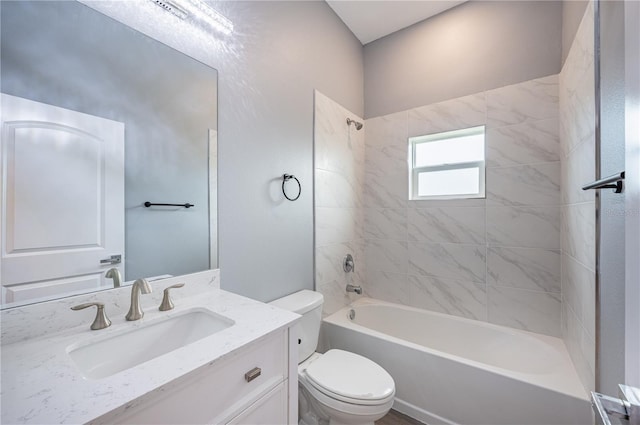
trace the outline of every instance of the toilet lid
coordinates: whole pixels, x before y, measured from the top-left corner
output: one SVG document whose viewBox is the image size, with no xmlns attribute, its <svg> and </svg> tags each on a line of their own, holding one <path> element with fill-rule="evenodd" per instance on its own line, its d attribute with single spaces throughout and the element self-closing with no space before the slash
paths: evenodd
<svg viewBox="0 0 640 425">
<path fill-rule="evenodd" d="M 310 364 L 306 370 L 306 374 L 311 384 L 319 390 L 328 395 L 332 394 L 337 395 L 341 399 L 345 398 L 356 404 L 360 401 L 371 401 L 387 399 L 395 393 L 395 385 L 393 379 L 384 369 L 374 362 L 362 356 L 350 352 L 334 349 L 328 351 L 318 359 Z"/>
</svg>

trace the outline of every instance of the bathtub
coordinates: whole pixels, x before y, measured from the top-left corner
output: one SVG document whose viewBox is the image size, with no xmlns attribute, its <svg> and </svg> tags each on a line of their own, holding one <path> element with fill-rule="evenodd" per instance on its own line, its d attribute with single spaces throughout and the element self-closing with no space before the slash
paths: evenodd
<svg viewBox="0 0 640 425">
<path fill-rule="evenodd" d="M 323 336 L 328 347 L 348 350 L 372 359 L 386 369 L 394 378 L 396 385 L 396 398 L 394 409 L 429 424 L 520 425 L 584 425 L 593 423 L 590 404 L 562 340 L 552 337 L 366 298 L 362 298 L 349 306 L 323 319 Z M 353 320 L 349 317 L 352 309 L 355 314 Z"/>
</svg>

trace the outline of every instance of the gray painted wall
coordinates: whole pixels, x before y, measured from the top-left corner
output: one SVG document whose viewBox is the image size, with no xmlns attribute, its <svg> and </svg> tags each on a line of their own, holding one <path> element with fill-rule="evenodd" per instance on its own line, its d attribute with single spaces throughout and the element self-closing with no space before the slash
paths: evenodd
<svg viewBox="0 0 640 425">
<path fill-rule="evenodd" d="M 224 289 L 264 301 L 268 301 L 304 288 L 313 288 L 313 90 L 317 89 L 359 115 L 363 112 L 363 67 L 362 46 L 325 2 L 220 2 L 215 6 L 235 23 L 234 37 L 221 52 L 219 68 L 219 230 L 221 282 Z M 296 202 L 284 200 L 280 189 L 283 173 L 295 174 L 302 183 L 302 194 Z"/>
<path fill-rule="evenodd" d="M 583 17 L 587 6 L 589 2 L 586 0 L 562 0 L 562 63 L 564 64 Z"/>
<path fill-rule="evenodd" d="M 223 289 L 265 301 L 302 289 L 313 287 L 313 90 L 318 89 L 360 115 L 363 110 L 363 67 L 362 46 L 325 2 L 225 2 L 212 2 L 213 6 L 233 21 L 235 27 L 232 35 L 208 34 L 175 25 L 170 14 L 157 14 L 152 2 L 99 1 L 86 3 L 218 69 L 218 124 L 218 140 L 219 262 Z M 294 174 L 302 181 L 303 193 L 297 202 L 285 201 L 280 191 L 281 177 L 284 172 Z M 170 24 L 176 31 L 165 31 Z"/>
<path fill-rule="evenodd" d="M 562 3 L 557 1 L 472 1 L 461 5 L 400 31 L 366 45 L 364 51 L 365 118 L 370 118 L 508 85 L 557 73 L 561 70 L 562 40 Z"/>
</svg>

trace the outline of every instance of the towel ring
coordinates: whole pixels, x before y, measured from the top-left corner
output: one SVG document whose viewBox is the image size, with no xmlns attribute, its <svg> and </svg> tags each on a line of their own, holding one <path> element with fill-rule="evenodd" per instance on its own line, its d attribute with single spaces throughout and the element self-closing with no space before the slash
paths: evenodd
<svg viewBox="0 0 640 425">
<path fill-rule="evenodd" d="M 283 176 L 282 189 L 283 194 L 287 200 L 291 201 L 295 201 L 300 197 L 301 193 L 301 185 L 298 179 L 293 175 L 288 174 L 284 174 Z M 296 197 L 294 198 L 290 198 L 286 193 L 285 188 L 285 184 L 289 179 L 293 179 L 297 182 L 298 186 L 298 193 Z"/>
</svg>

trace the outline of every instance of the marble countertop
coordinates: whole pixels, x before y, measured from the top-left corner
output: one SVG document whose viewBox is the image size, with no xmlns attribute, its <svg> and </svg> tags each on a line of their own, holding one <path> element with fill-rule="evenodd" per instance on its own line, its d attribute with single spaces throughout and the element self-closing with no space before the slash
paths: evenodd
<svg viewBox="0 0 640 425">
<path fill-rule="evenodd" d="M 55 333 L 2 346 L 1 359 L 1 424 L 14 424 L 87 423 L 171 382 L 176 379 L 199 369 L 212 366 L 220 359 L 249 343 L 289 325 L 300 317 L 295 314 L 217 288 L 204 293 L 181 299 L 174 310 L 167 312 L 147 308 L 143 319 L 135 322 L 127 322 L 121 314 L 112 318 L 112 327 L 98 331 L 89 330 L 90 321 L 82 325 Z M 134 367 L 102 379 L 94 380 L 84 378 L 67 353 L 67 347 L 73 344 L 97 340 L 177 314 L 195 307 L 201 307 L 236 321 L 234 325 L 210 336 Z"/>
</svg>

